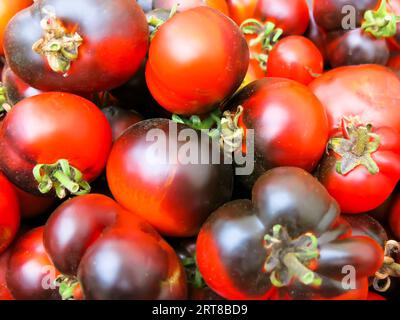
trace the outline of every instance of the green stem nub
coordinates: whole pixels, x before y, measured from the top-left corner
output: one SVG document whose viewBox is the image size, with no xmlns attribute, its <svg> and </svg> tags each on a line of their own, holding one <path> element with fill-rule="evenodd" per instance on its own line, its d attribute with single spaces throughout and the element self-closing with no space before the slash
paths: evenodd
<svg viewBox="0 0 400 320">
<path fill-rule="evenodd" d="M 365 12 L 364 17 L 364 21 L 362 25 L 362 29 L 375 37 L 379 39 L 384 38 L 388 38 L 392 37 L 396 35 L 397 28 L 397 24 L 400 20 L 400 17 L 393 13 L 389 13 L 387 9 L 387 0 L 382 0 L 378 9 L 376 10 L 369 10 Z"/>
<path fill-rule="evenodd" d="M 77 60 L 79 52 L 78 49 L 82 45 L 83 41 L 82 37 L 76 32 L 68 32 L 61 21 L 57 19 L 54 8 L 47 6 L 42 9 L 43 18 L 40 23 L 44 34 L 43 37 L 33 44 L 32 49 L 35 52 L 45 57 L 51 69 L 55 72 L 66 75 L 70 68 L 73 61 Z"/>
<path fill-rule="evenodd" d="M 0 82 L 0 118 L 1 118 L 7 113 L 11 110 L 11 106 L 8 102 L 8 101 L 6 89 Z"/>
<path fill-rule="evenodd" d="M 321 286 L 322 280 L 315 272 L 310 269 L 312 263 L 319 258 L 318 239 L 311 233 L 306 233 L 294 239 L 292 239 L 285 228 L 280 225 L 274 225 L 272 231 L 272 235 L 266 234 L 264 240 L 268 255 L 264 266 L 265 272 L 269 273 L 271 283 L 276 287 L 281 288 L 289 285 L 294 281 L 298 281 L 307 286 Z"/>
<path fill-rule="evenodd" d="M 67 160 L 62 159 L 53 164 L 39 164 L 34 167 L 33 174 L 38 184 L 39 191 L 43 194 L 49 193 L 54 188 L 57 195 L 61 200 L 66 197 L 68 192 L 73 195 L 82 195 L 90 193 L 91 188 L 88 182 L 85 181 L 81 172 L 77 169 L 71 166 Z"/>
<path fill-rule="evenodd" d="M 336 171 L 340 174 L 344 175 L 350 172 L 358 166 L 361 165 L 365 166 L 371 174 L 377 174 L 379 171 L 379 167 L 373 159 L 371 155 L 376 151 L 377 151 L 380 145 L 380 136 L 372 132 L 372 125 L 364 125 L 356 123 L 356 119 L 342 119 L 342 136 L 332 138 L 328 144 L 328 149 L 332 150 L 341 157 L 340 161 L 337 161 L 336 166 Z"/>
<path fill-rule="evenodd" d="M 64 300 L 74 300 L 74 295 L 75 289 L 79 286 L 79 282 L 76 278 L 72 277 L 73 278 L 62 275 L 61 275 L 57 277 L 56 282 L 59 286 L 59 293 L 63 301 Z"/>
</svg>

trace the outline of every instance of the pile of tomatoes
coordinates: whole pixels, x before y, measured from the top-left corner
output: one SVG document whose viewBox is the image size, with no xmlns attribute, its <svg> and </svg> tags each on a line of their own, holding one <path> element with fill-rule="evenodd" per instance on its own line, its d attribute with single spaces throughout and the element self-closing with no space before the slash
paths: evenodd
<svg viewBox="0 0 400 320">
<path fill-rule="evenodd" d="M 0 300 L 26 299 L 63 300 L 145 299 L 198 300 L 244 299 L 378 300 L 397 297 L 400 266 L 400 195 L 398 187 L 400 169 L 400 0 L 280 0 L 0 0 L 0 48 L 2 75 L 0 91 Z M 155 148 L 155 135 L 167 137 L 164 148 Z M 196 162 L 181 161 L 189 153 L 201 160 Z M 252 171 L 239 174 L 248 165 Z"/>
</svg>

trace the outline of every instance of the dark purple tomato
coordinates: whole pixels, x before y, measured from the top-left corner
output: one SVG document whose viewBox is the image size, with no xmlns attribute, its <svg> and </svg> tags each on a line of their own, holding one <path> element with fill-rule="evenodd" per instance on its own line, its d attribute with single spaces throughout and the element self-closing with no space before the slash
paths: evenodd
<svg viewBox="0 0 400 320">
<path fill-rule="evenodd" d="M 11 21 L 6 30 L 4 44 L 6 59 L 11 69 L 22 79 L 30 85 L 43 91 L 93 92 L 107 90 L 118 86 L 130 79 L 137 70 L 145 57 L 148 46 L 148 28 L 145 16 L 139 5 L 135 1 L 127 0 L 112 1 L 104 0 L 38 0 L 30 7 L 17 14 Z"/>
<path fill-rule="evenodd" d="M 386 65 L 389 59 L 390 53 L 389 48 L 385 39 L 378 39 L 369 34 L 364 32 L 361 28 L 349 31 L 345 31 L 333 32 L 328 35 L 327 45 L 326 50 L 330 64 L 333 68 L 350 65 L 371 64 L 375 64 Z"/>
<path fill-rule="evenodd" d="M 115 198 L 122 206 L 144 218 L 164 235 L 185 237 L 196 235 L 204 221 L 213 210 L 230 199 L 232 195 L 233 183 L 233 172 L 231 164 L 225 164 L 220 153 L 218 141 L 213 141 L 207 134 L 191 129 L 184 125 L 175 123 L 166 119 L 149 119 L 141 122 L 127 129 L 121 137 L 114 143 L 107 166 L 107 178 L 111 191 Z"/>
</svg>

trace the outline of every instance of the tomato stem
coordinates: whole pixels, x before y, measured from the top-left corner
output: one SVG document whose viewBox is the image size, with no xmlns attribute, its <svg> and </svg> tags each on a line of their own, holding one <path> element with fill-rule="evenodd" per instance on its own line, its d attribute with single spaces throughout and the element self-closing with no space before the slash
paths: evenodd
<svg viewBox="0 0 400 320">
<path fill-rule="evenodd" d="M 268 253 L 264 268 L 266 272 L 270 273 L 270 282 L 276 287 L 280 288 L 289 285 L 293 280 L 297 280 L 303 284 L 311 286 L 320 286 L 323 280 L 313 271 L 308 268 L 313 261 L 319 258 L 318 239 L 311 233 L 304 234 L 297 238 L 292 239 L 285 228 L 278 224 L 273 226 L 272 231 L 272 235 L 269 234 L 265 235 L 265 247 Z"/>
<path fill-rule="evenodd" d="M 369 10 L 365 12 L 364 17 L 364 21 L 362 25 L 362 29 L 366 32 L 369 33 L 378 39 L 383 38 L 388 38 L 392 37 L 396 35 L 397 29 L 397 24 L 399 21 L 399 17 L 394 14 L 387 11 L 387 0 L 382 0 L 378 9 L 376 10 Z"/>
<path fill-rule="evenodd" d="M 368 124 L 366 126 L 358 124 L 353 121 L 342 120 L 342 127 L 343 137 L 335 137 L 330 140 L 328 144 L 328 149 L 332 150 L 341 157 L 340 161 L 337 161 L 336 166 L 336 171 L 340 174 L 344 175 L 350 172 L 359 165 L 365 166 L 371 174 L 376 174 L 379 172 L 379 168 L 376 163 L 372 158 L 371 154 L 378 150 L 380 143 L 380 136 L 372 132 L 372 126 Z"/>
<path fill-rule="evenodd" d="M 89 193 L 91 189 L 89 184 L 84 180 L 81 172 L 77 169 L 70 165 L 68 161 L 64 159 L 62 159 L 53 164 L 39 164 L 34 167 L 33 174 L 38 184 L 38 188 L 41 193 L 45 194 L 49 192 L 54 188 L 58 197 L 62 199 L 67 196 L 67 191 L 73 195 L 81 195 Z"/>
<path fill-rule="evenodd" d="M 392 257 L 393 253 L 400 254 L 400 245 L 397 241 L 393 240 L 388 240 L 385 245 L 385 251 L 384 255 L 385 255 L 383 264 L 380 269 L 376 272 L 375 277 L 373 281 L 373 285 L 374 289 L 380 292 L 385 292 L 390 288 L 391 284 L 391 277 L 400 277 L 400 264 L 395 261 Z"/>
<path fill-rule="evenodd" d="M 76 277 L 70 277 L 63 275 L 61 275 L 57 277 L 56 282 L 59 286 L 59 293 L 63 301 L 64 300 L 74 300 L 74 294 L 77 288 L 80 284 Z"/>
<path fill-rule="evenodd" d="M 83 42 L 82 37 L 77 32 L 69 33 L 63 25 L 61 21 L 57 19 L 54 7 L 45 6 L 42 10 L 44 17 L 40 23 L 44 33 L 43 37 L 33 44 L 32 50 L 40 55 L 45 56 L 50 67 L 55 72 L 65 74 L 69 71 L 72 62 L 78 59 L 79 49 Z"/>
<path fill-rule="evenodd" d="M 6 88 L 0 82 L 0 118 L 4 116 L 4 114 L 8 113 L 11 109 L 12 108 L 8 101 Z"/>
</svg>

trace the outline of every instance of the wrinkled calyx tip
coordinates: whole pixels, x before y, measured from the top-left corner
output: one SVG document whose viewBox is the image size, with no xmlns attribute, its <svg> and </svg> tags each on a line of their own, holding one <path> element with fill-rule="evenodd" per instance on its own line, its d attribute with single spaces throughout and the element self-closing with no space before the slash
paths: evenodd
<svg viewBox="0 0 400 320">
<path fill-rule="evenodd" d="M 33 44 L 32 50 L 40 55 L 45 56 L 50 67 L 55 72 L 65 74 L 68 72 L 71 66 L 72 62 L 78 59 L 79 49 L 83 42 L 83 38 L 76 32 L 68 32 L 61 21 L 57 19 L 54 9 L 45 8 L 43 14 L 46 16 L 41 20 L 40 24 L 44 34 L 43 37 Z"/>
<path fill-rule="evenodd" d="M 371 174 L 375 174 L 379 172 L 379 167 L 373 159 L 372 154 L 377 151 L 380 145 L 380 136 L 373 132 L 373 128 L 372 125 L 363 125 L 352 120 L 342 119 L 342 135 L 339 137 L 335 137 L 330 140 L 328 144 L 328 149 L 333 150 L 341 159 L 336 164 L 336 171 L 340 174 L 344 175 L 350 172 L 357 167 L 361 165 L 367 168 Z"/>
<path fill-rule="evenodd" d="M 274 286 L 280 288 L 288 285 L 294 281 L 298 281 L 306 285 L 313 286 L 321 286 L 322 280 L 315 272 L 310 269 L 313 264 L 319 257 L 318 240 L 316 236 L 311 233 L 306 233 L 294 239 L 290 236 L 286 228 L 278 224 L 273 226 L 272 233 L 265 235 L 265 246 L 268 255 L 264 266 L 265 272 L 269 273 L 271 282 Z"/>
<path fill-rule="evenodd" d="M 365 12 L 364 17 L 364 21 L 362 24 L 362 28 L 365 32 L 369 33 L 378 39 L 383 38 L 388 38 L 392 37 L 396 34 L 397 28 L 397 24 L 400 20 L 400 17 L 393 13 L 389 13 L 387 9 L 387 0 L 382 0 L 378 9 L 376 10 L 369 10 Z"/>
<path fill-rule="evenodd" d="M 68 161 L 64 159 L 62 159 L 53 164 L 39 164 L 34 167 L 33 172 L 34 177 L 38 184 L 38 188 L 41 193 L 45 194 L 49 192 L 54 188 L 58 197 L 62 199 L 66 197 L 68 192 L 73 195 L 82 195 L 90 193 L 91 188 L 88 182 L 83 179 L 83 174 L 77 169 L 70 165 Z"/>
</svg>

